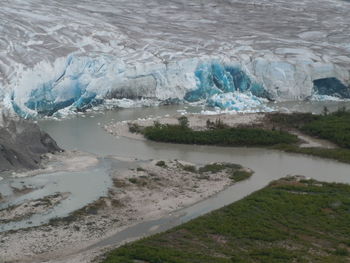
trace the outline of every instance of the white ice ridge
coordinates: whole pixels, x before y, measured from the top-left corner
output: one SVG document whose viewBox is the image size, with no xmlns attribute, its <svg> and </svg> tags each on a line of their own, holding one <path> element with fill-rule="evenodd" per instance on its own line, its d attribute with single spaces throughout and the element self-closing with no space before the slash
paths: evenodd
<svg viewBox="0 0 350 263">
<path fill-rule="evenodd" d="M 157 0 L 106 0 L 102 1 L 82 0 L 55 0 L 51 1 L 37 0 L 1 1 L 0 18 L 0 97 L 6 97 L 5 104 L 14 103 L 21 110 L 31 114 L 51 104 L 78 106 L 88 101 L 114 97 L 131 99 L 140 97 L 153 98 L 161 100 L 172 98 L 181 99 L 190 91 L 198 88 L 197 70 L 202 64 L 215 62 L 224 66 L 239 67 L 252 81 L 262 85 L 272 99 L 303 99 L 313 94 L 314 80 L 329 78 L 337 79 L 347 86 L 349 82 L 350 56 L 350 2 L 338 0 L 307 0 L 301 1 L 273 0 L 229 0 L 225 1 L 199 0 L 190 1 L 176 0 L 163 1 Z M 42 97 L 42 101 L 29 99 L 36 96 Z"/>
</svg>

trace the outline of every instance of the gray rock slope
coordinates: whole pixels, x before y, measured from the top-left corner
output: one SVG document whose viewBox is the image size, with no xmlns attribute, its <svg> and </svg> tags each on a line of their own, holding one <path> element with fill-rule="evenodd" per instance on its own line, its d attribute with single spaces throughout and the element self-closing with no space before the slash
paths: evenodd
<svg viewBox="0 0 350 263">
<path fill-rule="evenodd" d="M 3 122 L 0 128 L 0 172 L 13 170 L 26 169 L 35 169 L 40 167 L 42 154 L 51 153 L 62 151 L 51 137 L 40 129 L 38 125 L 30 121 L 18 119 L 14 120 L 3 117 Z"/>
</svg>

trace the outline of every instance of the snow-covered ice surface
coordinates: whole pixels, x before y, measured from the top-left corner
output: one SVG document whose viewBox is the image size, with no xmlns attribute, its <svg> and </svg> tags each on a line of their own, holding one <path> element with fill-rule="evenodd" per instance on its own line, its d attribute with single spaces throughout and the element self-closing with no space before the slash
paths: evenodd
<svg viewBox="0 0 350 263">
<path fill-rule="evenodd" d="M 22 116 L 41 114 L 50 115 L 62 109 L 81 109 L 104 102 L 106 98 L 115 99 L 122 105 L 133 105 L 129 100 L 142 99 L 160 101 L 186 100 L 191 101 L 203 100 L 224 107 L 236 108 L 244 101 L 256 103 L 262 98 L 285 100 L 292 100 L 323 96 L 350 97 L 349 87 L 350 53 L 350 3 L 342 0 L 307 0 L 299 1 L 277 0 L 195 0 L 191 1 L 179 0 L 106 0 L 102 1 L 82 0 L 14 0 L 10 1 L 0 0 L 0 96 L 8 107 L 12 107 Z M 237 99 L 237 90 L 242 94 L 242 99 Z M 237 103 L 233 100 L 228 102 L 229 97 L 236 98 Z"/>
</svg>

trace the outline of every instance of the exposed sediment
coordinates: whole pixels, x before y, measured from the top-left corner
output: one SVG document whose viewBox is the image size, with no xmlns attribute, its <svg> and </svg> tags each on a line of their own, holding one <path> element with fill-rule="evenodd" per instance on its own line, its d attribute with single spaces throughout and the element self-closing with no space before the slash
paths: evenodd
<svg viewBox="0 0 350 263">
<path fill-rule="evenodd" d="M 25 229 L 0 233 L 0 260 L 27 262 L 39 262 L 60 257 L 64 249 L 64 255 L 77 253 L 81 249 L 139 222 L 163 217 L 174 211 L 192 204 L 209 197 L 235 183 L 233 171 L 245 171 L 251 174 L 250 170 L 234 164 L 227 164 L 208 166 L 204 169 L 190 163 L 175 160 L 173 161 L 157 161 L 141 162 L 134 168 L 122 171 L 117 169 L 111 173 L 114 184 L 110 189 L 107 197 L 103 197 L 62 219 L 52 220 L 47 225 Z M 89 256 L 82 261 L 76 262 L 93 262 L 94 253 Z M 49 203 L 55 204 L 58 198 L 52 196 Z M 45 203 L 42 207 L 46 208 Z M 66 196 L 62 194 L 57 196 Z"/>
<path fill-rule="evenodd" d="M 42 213 L 46 211 L 59 204 L 63 200 L 69 197 L 69 193 L 57 193 L 52 195 L 46 196 L 42 198 L 34 200 L 27 200 L 22 203 L 17 205 L 13 205 L 6 208 L 0 210 L 0 223 L 5 223 L 13 221 L 19 221 L 25 218 L 27 218 L 34 214 L 38 213 Z"/>
</svg>

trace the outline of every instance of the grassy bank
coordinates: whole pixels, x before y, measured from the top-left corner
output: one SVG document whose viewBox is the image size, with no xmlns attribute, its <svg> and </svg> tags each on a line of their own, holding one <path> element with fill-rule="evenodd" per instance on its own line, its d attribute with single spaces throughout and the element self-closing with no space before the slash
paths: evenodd
<svg viewBox="0 0 350 263">
<path fill-rule="evenodd" d="M 303 180 L 299 182 L 289 179 L 282 179 L 240 201 L 189 222 L 164 233 L 129 244 L 112 251 L 105 259 L 103 263 L 132 263 L 136 262 L 159 263 L 221 263 L 246 262 L 349 262 L 350 236 L 349 214 L 350 196 L 350 185 L 322 183 Z"/>
<path fill-rule="evenodd" d="M 150 127 L 146 127 L 143 131 L 144 136 L 148 139 L 153 141 L 174 143 L 191 144 L 212 145 L 235 146 L 268 146 L 285 143 L 284 144 L 296 143 L 298 140 L 296 136 L 283 131 L 267 130 L 256 128 L 229 128 L 229 127 L 197 131 L 191 129 L 180 125 L 155 125 Z"/>
<path fill-rule="evenodd" d="M 350 148 L 350 112 L 342 112 L 340 111 L 335 113 L 324 116 L 322 116 L 317 120 L 315 120 L 303 126 L 301 130 L 306 133 L 310 135 L 329 140 L 329 141 L 333 142 L 341 147 Z"/>
<path fill-rule="evenodd" d="M 346 163 L 350 163 L 350 149 L 338 148 L 333 149 L 323 148 L 318 148 L 312 147 L 304 148 L 293 145 L 284 144 L 282 145 L 278 145 L 271 148 L 287 152 L 303 154 L 319 157 L 324 158 L 331 159 Z"/>
<path fill-rule="evenodd" d="M 209 179 L 211 173 L 212 174 L 213 174 L 225 171 L 229 176 L 229 178 L 235 182 L 237 182 L 245 180 L 249 178 L 253 175 L 253 171 L 249 169 L 245 168 L 240 165 L 231 163 L 212 163 L 204 166 L 198 168 L 198 170 L 195 166 L 191 165 L 184 165 L 183 164 L 182 169 L 192 173 L 194 173 L 198 174 L 198 178 L 203 179 Z"/>
<path fill-rule="evenodd" d="M 142 129 L 138 126 L 131 126 L 129 131 L 142 133 L 146 138 L 154 141 L 175 143 L 211 145 L 238 146 L 246 146 L 269 147 L 283 151 L 310 155 L 350 163 L 350 113 L 342 109 L 339 111 L 322 115 L 316 115 L 309 113 L 294 113 L 290 114 L 278 113 L 268 114 L 263 128 L 251 127 L 230 128 L 219 120 L 215 123 L 209 122 L 206 130 L 196 131 L 189 128 L 185 117 L 179 120 L 179 125 L 165 125 L 157 124 Z M 336 149 L 316 148 L 302 148 L 297 145 L 298 140 L 296 136 L 287 132 L 291 129 L 296 129 L 311 136 L 328 140 L 340 146 Z"/>
<path fill-rule="evenodd" d="M 313 115 L 309 113 L 305 113 L 283 114 L 279 113 L 273 114 L 269 116 L 269 120 L 277 126 L 281 125 L 285 127 L 295 128 L 306 134 L 316 137 L 328 140 L 336 144 L 341 147 L 346 148 L 350 148 L 350 112 L 341 109 L 333 113 L 328 114 L 326 110 L 324 115 Z"/>
<path fill-rule="evenodd" d="M 324 158 L 332 159 L 347 163 L 350 163 L 350 113 L 344 109 L 341 109 L 333 113 L 329 113 L 325 108 L 324 115 L 314 115 L 310 113 L 296 113 L 290 114 L 276 113 L 267 115 L 267 121 L 276 127 L 288 129 L 292 128 L 314 137 L 328 140 L 338 145 L 340 147 L 335 149 L 317 148 L 301 148 L 292 144 L 288 144 L 278 145 L 272 148 L 289 152 L 298 153 L 316 156 Z"/>
</svg>

